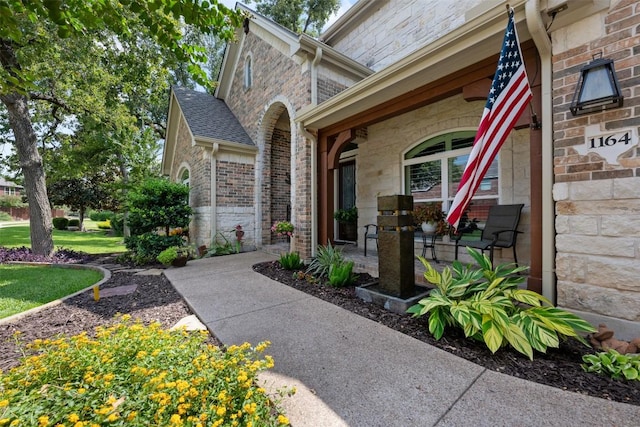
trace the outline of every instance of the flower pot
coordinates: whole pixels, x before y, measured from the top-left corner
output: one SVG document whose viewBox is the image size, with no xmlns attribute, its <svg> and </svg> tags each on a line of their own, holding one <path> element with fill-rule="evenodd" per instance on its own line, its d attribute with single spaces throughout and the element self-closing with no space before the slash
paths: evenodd
<svg viewBox="0 0 640 427">
<path fill-rule="evenodd" d="M 188 258 L 186 255 L 184 256 L 179 256 L 172 261 L 172 266 L 177 267 L 183 267 L 187 264 Z"/>
<path fill-rule="evenodd" d="M 433 223 L 422 222 L 421 226 L 422 230 L 425 234 L 434 234 L 436 230 L 436 225 Z"/>
</svg>

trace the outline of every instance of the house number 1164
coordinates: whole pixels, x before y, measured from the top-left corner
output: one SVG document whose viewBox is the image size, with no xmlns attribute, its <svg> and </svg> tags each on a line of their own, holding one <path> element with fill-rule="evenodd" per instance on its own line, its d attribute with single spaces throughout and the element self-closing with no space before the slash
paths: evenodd
<svg viewBox="0 0 640 427">
<path fill-rule="evenodd" d="M 600 136 L 596 138 L 590 138 L 590 148 L 594 149 L 595 148 L 601 148 L 607 146 L 613 146 L 619 143 L 624 143 L 624 145 L 628 145 L 631 141 L 631 138 L 629 132 L 625 132 L 620 138 L 616 138 L 615 135 L 604 136 Z"/>
</svg>

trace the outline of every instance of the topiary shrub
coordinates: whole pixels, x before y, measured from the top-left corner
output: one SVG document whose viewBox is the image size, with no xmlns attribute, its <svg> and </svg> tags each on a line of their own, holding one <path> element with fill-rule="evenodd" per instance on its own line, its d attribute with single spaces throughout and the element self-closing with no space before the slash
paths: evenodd
<svg viewBox="0 0 640 427">
<path fill-rule="evenodd" d="M 117 214 L 113 214 L 110 218 L 110 225 L 115 235 L 119 236 L 123 236 L 124 232 L 124 214 L 119 213 Z"/>
<path fill-rule="evenodd" d="M 79 219 L 70 219 L 68 222 L 67 227 L 78 227 L 80 226 L 80 222 Z"/>
<path fill-rule="evenodd" d="M 69 221 L 67 218 L 63 217 L 56 217 L 52 220 L 54 228 L 58 230 L 66 230 L 68 225 Z"/>
</svg>

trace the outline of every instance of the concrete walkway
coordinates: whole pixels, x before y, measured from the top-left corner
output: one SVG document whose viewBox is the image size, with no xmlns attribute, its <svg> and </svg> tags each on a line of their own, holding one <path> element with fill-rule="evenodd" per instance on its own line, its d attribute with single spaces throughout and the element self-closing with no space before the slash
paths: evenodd
<svg viewBox="0 0 640 427">
<path fill-rule="evenodd" d="M 273 342 L 267 352 L 275 358 L 275 368 L 261 377 L 272 389 L 286 385 L 297 387 L 297 394 L 284 400 L 285 410 L 294 427 L 351 426 L 373 427 L 388 426 L 640 426 L 640 407 L 589 397 L 526 381 L 491 371 L 326 302 L 255 273 L 251 268 L 252 264 L 277 258 L 262 252 L 250 253 L 191 261 L 185 268 L 165 269 L 165 274 L 204 324 L 225 344 L 257 343 L 266 340 Z"/>
</svg>

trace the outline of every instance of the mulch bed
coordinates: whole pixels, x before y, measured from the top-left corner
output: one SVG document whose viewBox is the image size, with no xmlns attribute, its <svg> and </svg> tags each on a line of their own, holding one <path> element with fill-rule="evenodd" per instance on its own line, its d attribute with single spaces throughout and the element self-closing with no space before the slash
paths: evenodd
<svg viewBox="0 0 640 427">
<path fill-rule="evenodd" d="M 254 265 L 254 270 L 269 277 L 420 340 L 495 371 L 571 391 L 601 398 L 640 406 L 640 381 L 617 381 L 605 376 L 585 373 L 580 366 L 582 356 L 591 350 L 573 339 L 563 343 L 559 349 L 550 349 L 547 354 L 536 354 L 533 362 L 513 350 L 503 349 L 492 355 L 483 345 L 465 338 L 454 330 L 448 330 L 440 341 L 436 341 L 429 335 L 426 317 L 415 319 L 409 316 L 392 313 L 374 305 L 365 303 L 356 297 L 354 287 L 338 289 L 293 278 L 293 273 L 282 269 L 277 261 Z M 58 305 L 44 309 L 21 319 L 16 323 L 0 325 L 0 370 L 6 370 L 18 364 L 21 353 L 14 340 L 14 331 L 21 331 L 20 340 L 26 343 L 38 338 L 45 339 L 59 334 L 74 335 L 83 331 L 92 332 L 96 326 L 113 324 L 117 313 L 128 314 L 145 322 L 159 321 L 164 327 L 171 327 L 182 318 L 192 313 L 183 300 L 164 276 L 138 276 L 125 272 L 116 272 L 102 288 L 122 286 L 135 284 L 138 288 L 132 294 L 102 298 L 97 302 L 93 300 L 93 293 L 89 291 L 69 299 Z M 371 277 L 367 274 L 359 274 L 357 285 L 371 282 Z M 222 345 L 212 336 L 212 343 Z"/>
<path fill-rule="evenodd" d="M 536 352 L 533 361 L 513 350 L 504 348 L 493 354 L 481 343 L 465 338 L 463 333 L 449 328 L 438 342 L 428 333 L 428 316 L 417 318 L 390 312 L 381 307 L 360 300 L 355 294 L 355 287 L 376 280 L 366 273 L 360 274 L 354 286 L 343 288 L 336 288 L 295 278 L 293 272 L 282 269 L 278 261 L 255 264 L 252 268 L 257 272 L 369 319 L 463 358 L 494 371 L 562 389 L 596 397 L 640 406 L 640 381 L 624 381 L 614 380 L 608 377 L 584 372 L 581 367 L 582 355 L 594 352 L 573 338 L 562 343 L 558 349 L 549 349 L 546 354 Z"/>
</svg>

